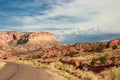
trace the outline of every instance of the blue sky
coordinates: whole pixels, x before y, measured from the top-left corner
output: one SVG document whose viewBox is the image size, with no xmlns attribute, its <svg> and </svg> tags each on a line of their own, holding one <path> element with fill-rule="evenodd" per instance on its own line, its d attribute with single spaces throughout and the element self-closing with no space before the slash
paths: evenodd
<svg viewBox="0 0 120 80">
<path fill-rule="evenodd" d="M 120 8 L 120 0 L 98 0 L 100 1 L 94 0 L 0 0 L 0 30 L 3 31 L 39 31 L 37 32 L 46 31 L 51 32 L 55 34 L 58 39 L 62 42 L 66 42 L 66 41 L 71 43 L 75 43 L 74 40 L 74 39 L 78 41 L 75 42 L 84 42 L 88 40 L 83 40 L 88 38 L 88 36 L 85 37 L 87 38 L 82 37 L 86 35 L 93 35 L 88 41 L 97 41 L 100 39 L 100 41 L 109 40 L 116 37 L 120 37 Z M 106 35 L 107 37 L 103 37 L 102 40 L 101 39 L 101 35 L 105 35 L 105 34 L 116 34 L 111 36 L 110 35 Z M 74 38 L 73 41 L 73 42 L 71 42 L 67 36 L 71 37 L 69 38 Z M 81 38 L 76 38 L 75 36 L 79 37 Z M 95 37 L 94 38 L 94 39 L 91 38 Z M 107 38 L 110 37 L 112 38 Z"/>
</svg>

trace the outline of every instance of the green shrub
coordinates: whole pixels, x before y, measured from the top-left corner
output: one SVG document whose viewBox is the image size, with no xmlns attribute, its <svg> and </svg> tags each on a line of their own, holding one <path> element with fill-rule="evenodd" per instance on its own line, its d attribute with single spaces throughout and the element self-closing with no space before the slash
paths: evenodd
<svg viewBox="0 0 120 80">
<path fill-rule="evenodd" d="M 95 58 L 93 58 L 91 62 L 91 64 L 93 67 L 96 63 L 97 59 Z"/>
<path fill-rule="evenodd" d="M 99 58 L 99 59 L 101 63 L 102 64 L 106 64 L 108 59 L 108 55 L 107 54 L 103 56 Z"/>
<path fill-rule="evenodd" d="M 112 57 L 111 58 L 112 62 L 115 63 L 117 58 L 114 56 Z"/>
<path fill-rule="evenodd" d="M 22 60 L 22 58 L 19 58 L 19 60 Z"/>
<path fill-rule="evenodd" d="M 107 42 L 106 48 L 110 48 L 110 42 Z"/>
<path fill-rule="evenodd" d="M 77 52 L 69 52 L 71 53 L 64 55 L 67 56 L 73 57 L 77 54 L 79 53 Z"/>
<path fill-rule="evenodd" d="M 117 49 L 117 45 L 115 45 L 113 46 L 112 47 L 113 50 Z"/>
<path fill-rule="evenodd" d="M 9 58 L 5 57 L 4 56 L 3 60 L 7 60 Z"/>
</svg>

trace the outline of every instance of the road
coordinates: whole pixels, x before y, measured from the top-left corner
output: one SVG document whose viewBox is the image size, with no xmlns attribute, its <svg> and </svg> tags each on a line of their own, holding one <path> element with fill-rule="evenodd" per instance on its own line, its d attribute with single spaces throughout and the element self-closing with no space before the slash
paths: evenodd
<svg viewBox="0 0 120 80">
<path fill-rule="evenodd" d="M 50 72 L 40 69 L 39 69 L 26 65 L 19 64 L 8 62 L 7 63 L 1 70 L 0 68 L 0 80 L 66 80 L 57 74 Z"/>
</svg>

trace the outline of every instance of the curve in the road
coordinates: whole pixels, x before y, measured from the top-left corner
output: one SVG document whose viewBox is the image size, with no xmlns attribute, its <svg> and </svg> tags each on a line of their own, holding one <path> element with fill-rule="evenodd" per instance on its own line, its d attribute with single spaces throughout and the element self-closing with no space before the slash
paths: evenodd
<svg viewBox="0 0 120 80">
<path fill-rule="evenodd" d="M 45 70 L 38 69 L 27 65 L 25 65 L 19 64 L 8 62 L 7 63 L 1 70 L 0 68 L 0 80 L 66 80 L 57 74 L 45 71 Z"/>
</svg>

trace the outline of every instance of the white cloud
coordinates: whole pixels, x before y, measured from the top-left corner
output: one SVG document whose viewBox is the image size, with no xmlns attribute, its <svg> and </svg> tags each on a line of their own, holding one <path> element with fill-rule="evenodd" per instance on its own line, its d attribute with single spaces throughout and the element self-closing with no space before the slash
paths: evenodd
<svg viewBox="0 0 120 80">
<path fill-rule="evenodd" d="M 14 20 L 20 21 L 18 22 L 22 23 L 22 28 L 27 29 L 34 29 L 38 30 L 38 29 L 50 27 L 54 28 L 58 27 L 56 28 L 67 28 L 72 27 L 70 28 L 76 29 L 80 28 L 81 31 L 87 31 L 91 29 L 98 29 L 98 27 L 101 31 L 99 32 L 108 33 L 119 33 L 120 29 L 120 8 L 119 10 L 120 4 L 119 6 L 120 0 L 98 0 L 100 1 L 92 0 L 71 0 L 71 2 L 67 3 L 65 3 L 69 1 L 70 0 L 66 0 L 66 2 L 63 1 L 65 0 L 53 0 L 55 1 L 53 2 L 52 1 L 44 0 L 47 2 L 52 6 L 52 9 L 48 10 L 46 10 L 43 12 L 42 12 L 44 15 L 25 16 L 21 17 L 21 16 L 16 18 L 15 16 Z M 36 5 L 41 0 L 35 0 L 34 4 L 32 5 Z M 68 19 L 62 17 L 62 19 L 58 19 L 62 16 L 68 16 Z M 72 30 L 66 30 L 65 29 L 66 33 L 73 32 Z M 58 1 L 56 5 L 53 5 L 56 3 L 54 3 L 56 1 Z M 57 20 L 53 18 L 58 18 Z M 74 20 L 75 18 L 75 22 Z M 61 33 L 60 31 L 59 33 Z M 92 33 L 94 33 L 93 31 Z"/>
</svg>

